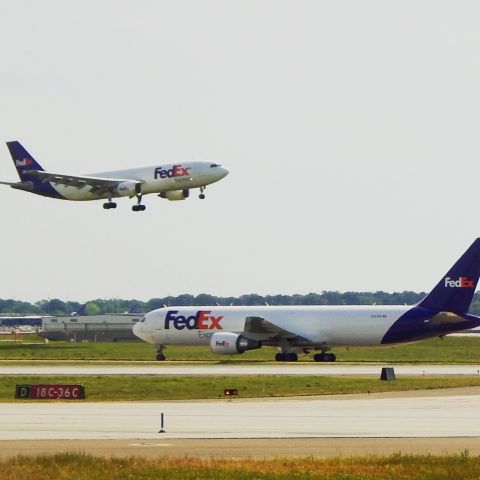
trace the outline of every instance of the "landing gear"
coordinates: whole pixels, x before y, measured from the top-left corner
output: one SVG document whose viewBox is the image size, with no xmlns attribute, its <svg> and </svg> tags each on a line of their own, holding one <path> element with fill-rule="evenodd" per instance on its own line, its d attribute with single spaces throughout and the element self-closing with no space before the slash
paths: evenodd
<svg viewBox="0 0 480 480">
<path fill-rule="evenodd" d="M 313 356 L 315 362 L 335 362 L 336 360 L 336 356 L 334 353 L 330 353 L 322 352 L 323 353 L 315 354 L 314 357 Z"/>
<path fill-rule="evenodd" d="M 145 205 L 141 204 L 142 197 L 141 184 L 137 183 L 135 186 L 137 202 L 137 205 L 133 205 L 132 207 L 132 211 L 143 211 L 146 209 Z"/>
<path fill-rule="evenodd" d="M 165 355 L 163 353 L 163 345 L 155 345 L 156 349 L 157 347 L 157 351 L 156 360 L 159 361 L 165 361 L 166 359 Z"/>
<path fill-rule="evenodd" d="M 203 200 L 204 198 L 205 200 L 205 194 L 203 193 L 206 187 L 202 186 L 201 188 L 200 186 L 200 193 L 199 198 Z"/>
<path fill-rule="evenodd" d="M 103 206 L 104 209 L 113 209 L 117 207 L 117 205 L 116 203 L 109 200 L 109 202 L 104 203 Z"/>
<path fill-rule="evenodd" d="M 281 352 L 283 353 L 277 353 L 275 357 L 275 361 L 280 362 L 296 362 L 298 359 L 298 355 L 295 353 L 285 353 Z"/>
</svg>

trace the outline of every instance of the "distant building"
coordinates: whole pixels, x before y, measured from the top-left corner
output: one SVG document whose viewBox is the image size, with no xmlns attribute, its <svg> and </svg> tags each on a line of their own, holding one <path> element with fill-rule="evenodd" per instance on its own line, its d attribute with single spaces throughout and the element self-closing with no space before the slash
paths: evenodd
<svg viewBox="0 0 480 480">
<path fill-rule="evenodd" d="M 132 333 L 132 328 L 134 324 L 141 320 L 143 313 L 138 314 L 132 313 L 125 313 L 123 314 L 83 315 L 73 315 L 62 317 L 44 317 L 39 335 L 49 340 L 56 341 L 85 341 L 100 342 L 111 341 L 115 342 L 120 341 L 141 341 Z"/>
<path fill-rule="evenodd" d="M 11 328 L 23 326 L 29 326 L 41 328 L 42 324 L 42 316 L 0 316 L 0 327 L 9 327 Z"/>
</svg>

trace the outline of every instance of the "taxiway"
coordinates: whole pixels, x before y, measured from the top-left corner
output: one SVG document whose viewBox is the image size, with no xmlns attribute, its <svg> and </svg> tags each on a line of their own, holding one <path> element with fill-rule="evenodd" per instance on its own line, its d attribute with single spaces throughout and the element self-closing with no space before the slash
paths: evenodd
<svg viewBox="0 0 480 480">
<path fill-rule="evenodd" d="M 424 392 L 408 398 L 404 395 L 378 394 L 370 396 L 358 395 L 286 399 L 189 401 L 185 402 L 103 402 L 69 403 L 65 402 L 3 403 L 0 415 L 0 440 L 150 439 L 208 438 L 212 439 L 233 438 L 295 438 L 318 437 L 408 438 L 419 437 L 477 437 L 480 431 L 480 387 L 462 390 L 462 394 L 434 395 Z M 161 412 L 165 414 L 165 433 L 159 433 Z"/>
<path fill-rule="evenodd" d="M 177 365 L 160 363 L 151 365 L 45 365 L 0 365 L 0 375 L 121 375 L 158 375 L 185 376 L 224 375 L 228 376 L 253 375 L 335 375 L 379 375 L 382 367 L 394 367 L 396 375 L 470 375 L 480 375 L 480 365 L 430 365 L 352 364 L 339 363 L 333 364 L 294 363 L 259 365 L 213 365 L 209 364 Z"/>
</svg>

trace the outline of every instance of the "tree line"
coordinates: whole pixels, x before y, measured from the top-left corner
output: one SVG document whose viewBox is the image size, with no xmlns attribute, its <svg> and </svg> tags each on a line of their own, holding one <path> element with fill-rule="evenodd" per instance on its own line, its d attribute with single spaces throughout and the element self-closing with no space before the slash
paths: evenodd
<svg viewBox="0 0 480 480">
<path fill-rule="evenodd" d="M 206 294 L 193 295 L 185 294 L 160 298 L 154 298 L 147 301 L 118 299 L 95 299 L 84 303 L 54 299 L 42 300 L 32 303 L 11 299 L 0 300 L 0 315 L 51 315 L 56 316 L 71 315 L 74 311 L 78 314 L 95 315 L 99 314 L 132 312 L 136 313 L 147 312 L 165 306 L 187 306 L 218 305 L 223 306 L 234 305 L 238 306 L 257 305 L 396 305 L 412 305 L 420 301 L 427 294 L 408 291 L 389 293 L 381 291 L 373 292 L 344 292 L 327 291 L 319 293 L 284 295 L 268 295 L 248 294 L 237 297 L 223 297 Z M 470 312 L 476 314 L 480 314 L 480 292 L 477 292 L 474 296 Z"/>
</svg>

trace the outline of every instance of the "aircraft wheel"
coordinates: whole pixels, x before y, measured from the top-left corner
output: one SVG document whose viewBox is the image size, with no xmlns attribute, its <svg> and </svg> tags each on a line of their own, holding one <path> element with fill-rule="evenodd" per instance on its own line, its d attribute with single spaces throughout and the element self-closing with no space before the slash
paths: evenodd
<svg viewBox="0 0 480 480">
<path fill-rule="evenodd" d="M 336 360 L 336 355 L 333 353 L 327 353 L 324 355 L 325 359 L 324 361 L 329 362 L 335 362 Z"/>
<path fill-rule="evenodd" d="M 205 194 L 201 193 L 199 196 L 199 198 L 203 200 L 204 198 L 205 200 Z"/>
<path fill-rule="evenodd" d="M 110 202 L 109 204 L 109 208 L 111 208 L 115 209 L 117 206 L 118 205 L 114 202 Z"/>
<path fill-rule="evenodd" d="M 156 360 L 159 361 L 165 361 L 166 359 L 165 355 L 163 354 L 157 354 L 156 356 Z"/>
<path fill-rule="evenodd" d="M 275 360 L 280 362 L 294 362 L 298 360 L 298 355 L 295 353 L 277 353 L 275 357 Z"/>
<path fill-rule="evenodd" d="M 315 362 L 322 362 L 326 361 L 324 359 L 324 354 L 315 354 L 313 358 Z"/>
<path fill-rule="evenodd" d="M 110 208 L 110 203 L 104 203 L 103 206 L 104 209 L 110 209 L 111 207 Z"/>
</svg>

